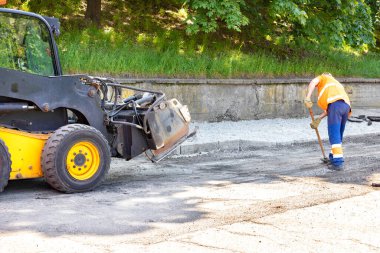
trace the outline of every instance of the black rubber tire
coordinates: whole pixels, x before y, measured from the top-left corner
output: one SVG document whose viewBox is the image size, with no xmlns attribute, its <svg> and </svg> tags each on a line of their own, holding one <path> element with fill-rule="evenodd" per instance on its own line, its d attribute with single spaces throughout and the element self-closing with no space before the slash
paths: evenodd
<svg viewBox="0 0 380 253">
<path fill-rule="evenodd" d="M 59 191 L 67 193 L 82 192 L 91 190 L 98 186 L 105 177 L 109 170 L 111 159 L 110 148 L 108 142 L 104 137 L 101 132 L 94 128 L 86 125 L 78 124 L 71 124 L 62 127 L 57 130 L 50 136 L 45 145 L 42 154 L 41 163 L 45 179 L 50 186 Z M 73 145 L 82 141 L 89 141 L 96 146 L 99 153 L 100 160 L 100 164 L 95 174 L 86 180 L 78 180 L 71 176 L 66 167 L 66 159 L 68 152 Z"/>
<path fill-rule="evenodd" d="M 10 154 L 7 147 L 5 143 L 0 139 L 0 192 L 2 192 L 7 185 L 9 180 L 11 169 L 11 161 Z"/>
</svg>

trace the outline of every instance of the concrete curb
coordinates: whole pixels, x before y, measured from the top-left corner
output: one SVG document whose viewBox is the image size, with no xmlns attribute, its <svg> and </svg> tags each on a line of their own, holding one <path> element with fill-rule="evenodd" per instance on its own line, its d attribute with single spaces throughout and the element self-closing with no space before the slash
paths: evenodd
<svg viewBox="0 0 380 253">
<path fill-rule="evenodd" d="M 230 151 L 238 151 L 253 150 L 258 149 L 264 147 L 279 147 L 295 145 L 314 145 L 318 146 L 317 138 L 316 140 L 301 140 L 285 142 L 269 142 L 252 141 L 242 140 L 220 141 L 207 143 L 197 144 L 193 144 L 187 143 L 177 148 L 173 153 L 173 155 L 191 155 L 203 153 L 208 152 L 212 152 L 219 151 L 217 152 Z M 353 135 L 345 137 L 345 142 L 354 142 L 362 138 L 367 137 L 380 137 L 380 133 L 372 133 L 368 134 Z M 327 155 L 328 151 L 327 147 L 328 143 L 328 139 L 326 138 L 322 140 L 325 146 Z"/>
<path fill-rule="evenodd" d="M 249 85 L 276 84 L 308 84 L 313 77 L 308 78 L 273 78 L 251 79 L 197 79 L 165 78 L 115 78 L 116 81 L 123 84 L 139 84 L 143 83 L 158 84 L 180 84 L 187 85 L 185 84 L 198 85 L 202 85 L 206 84 L 211 85 L 243 85 Z M 380 79 L 376 78 L 341 78 L 337 77 L 341 83 L 363 83 L 380 84 Z"/>
<path fill-rule="evenodd" d="M 176 98 L 183 104 L 188 105 L 193 120 L 201 122 L 210 122 L 252 120 L 272 118 L 290 118 L 305 117 L 308 113 L 302 102 L 306 94 L 306 89 L 309 79 L 126 79 L 120 80 L 119 81 L 127 86 L 136 87 L 152 90 L 160 90 L 166 94 L 168 98 Z M 380 108 L 380 103 L 378 98 L 380 95 L 380 79 L 351 79 L 339 79 L 341 82 L 346 84 L 346 90 L 349 95 L 354 108 Z M 316 96 L 313 96 L 312 100 L 317 100 Z"/>
</svg>

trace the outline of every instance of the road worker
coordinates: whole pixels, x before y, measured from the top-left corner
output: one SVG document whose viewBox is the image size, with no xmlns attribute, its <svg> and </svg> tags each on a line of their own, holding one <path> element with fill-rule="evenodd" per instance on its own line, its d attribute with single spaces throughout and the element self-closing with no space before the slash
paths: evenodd
<svg viewBox="0 0 380 253">
<path fill-rule="evenodd" d="M 313 79 L 309 85 L 307 95 L 304 101 L 306 107 L 310 109 L 313 105 L 310 98 L 316 86 L 318 90 L 318 105 L 324 112 L 310 124 L 311 128 L 317 129 L 322 119 L 327 116 L 328 118 L 328 132 L 331 149 L 329 156 L 330 163 L 328 168 L 335 170 L 342 170 L 344 163 L 342 144 L 345 127 L 348 118 L 351 111 L 351 107 L 349 98 L 342 84 L 338 81 L 329 73 L 325 73 Z"/>
</svg>

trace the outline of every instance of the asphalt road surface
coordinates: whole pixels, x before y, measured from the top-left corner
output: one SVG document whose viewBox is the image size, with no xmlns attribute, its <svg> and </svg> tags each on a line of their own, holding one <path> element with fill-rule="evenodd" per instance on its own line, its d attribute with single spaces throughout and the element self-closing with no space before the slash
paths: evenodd
<svg viewBox="0 0 380 253">
<path fill-rule="evenodd" d="M 317 144 L 302 144 L 298 145 L 260 148 L 238 152 L 211 153 L 185 157 L 174 157 L 153 165 L 143 157 L 128 162 L 118 159 L 114 159 L 109 175 L 102 186 L 91 192 L 76 194 L 62 194 L 50 189 L 43 180 L 12 181 L 0 197 L 0 252 L 196 252 L 380 252 L 380 192 L 371 186 L 372 181 L 380 180 L 380 136 L 354 138 L 344 145 L 346 160 L 346 170 L 341 172 L 330 171 L 319 161 L 320 155 Z"/>
</svg>

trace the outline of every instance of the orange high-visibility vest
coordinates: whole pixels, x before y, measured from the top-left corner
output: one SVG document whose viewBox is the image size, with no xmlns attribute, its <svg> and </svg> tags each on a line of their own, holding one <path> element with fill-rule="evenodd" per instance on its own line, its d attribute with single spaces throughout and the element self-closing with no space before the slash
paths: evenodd
<svg viewBox="0 0 380 253">
<path fill-rule="evenodd" d="M 328 75 L 320 75 L 319 77 L 318 75 L 319 82 L 317 86 L 318 90 L 318 104 L 321 109 L 326 110 L 327 110 L 329 104 L 339 100 L 344 100 L 347 104 L 351 106 L 349 98 L 342 84 L 333 77 Z"/>
</svg>

